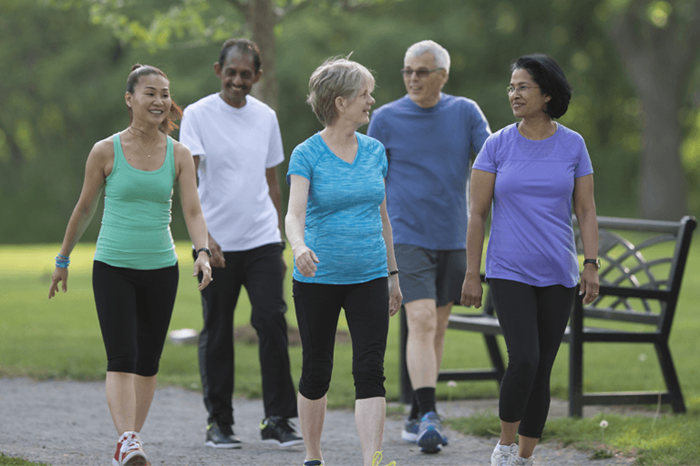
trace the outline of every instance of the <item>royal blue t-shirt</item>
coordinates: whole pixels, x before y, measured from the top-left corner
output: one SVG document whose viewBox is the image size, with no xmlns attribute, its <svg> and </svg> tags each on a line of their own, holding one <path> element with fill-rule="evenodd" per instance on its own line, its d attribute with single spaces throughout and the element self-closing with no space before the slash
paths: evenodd
<svg viewBox="0 0 700 466">
<path fill-rule="evenodd" d="M 492 220 L 486 260 L 486 278 L 508 279 L 540 287 L 555 285 L 573 287 L 579 282 L 579 268 L 572 223 L 572 201 L 575 179 L 593 173 L 592 165 L 583 139 L 578 133 L 558 124 L 554 135 L 544 140 L 530 140 L 521 135 L 515 123 L 493 134 L 485 143 L 472 168 L 496 174 L 492 207 Z"/>
<path fill-rule="evenodd" d="M 384 180 L 387 170 L 387 160 L 385 150 L 380 141 L 355 132 L 358 144 L 357 155 L 351 164 L 334 155 L 318 133 L 296 147 L 291 155 L 287 177 L 290 184 L 290 175 L 301 175 L 310 181 L 304 235 L 305 244 L 319 257 L 315 277 L 305 277 L 294 267 L 293 278 L 299 282 L 333 284 L 346 284 L 361 283 L 387 276 L 387 250 L 382 234 L 383 228 L 380 211 L 380 206 L 385 196 Z"/>
<path fill-rule="evenodd" d="M 433 250 L 447 250 L 462 249 L 466 248 L 467 206 L 466 184 L 469 176 L 469 167 L 472 151 L 477 154 L 491 132 L 487 121 L 476 102 L 466 98 L 442 94 L 439 103 L 431 108 L 421 108 L 407 96 L 383 106 L 373 112 L 367 134 L 379 140 L 386 148 L 389 165 L 386 181 L 387 207 L 392 227 L 394 243 L 414 245 Z"/>
</svg>

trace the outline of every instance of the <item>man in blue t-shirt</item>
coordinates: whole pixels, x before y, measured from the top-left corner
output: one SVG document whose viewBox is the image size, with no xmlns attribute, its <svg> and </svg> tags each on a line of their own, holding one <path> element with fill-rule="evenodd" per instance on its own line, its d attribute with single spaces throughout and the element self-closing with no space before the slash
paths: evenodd
<svg viewBox="0 0 700 466">
<path fill-rule="evenodd" d="M 435 387 L 443 351 L 444 337 L 452 304 L 460 301 L 463 277 L 466 271 L 467 185 L 472 154 L 477 154 L 491 132 L 487 121 L 476 102 L 466 98 L 453 96 L 440 92 L 449 78 L 450 57 L 448 52 L 437 43 L 427 40 L 412 45 L 406 52 L 402 72 L 407 95 L 374 111 L 367 134 L 381 141 L 386 149 L 389 166 L 386 181 L 387 207 L 393 230 L 396 257 L 401 276 L 403 299 L 409 328 L 406 356 L 408 371 L 414 391 L 413 409 L 402 433 L 403 440 L 417 443 L 425 453 L 437 453 L 448 440 L 441 434 L 440 418 L 436 414 Z"/>
</svg>

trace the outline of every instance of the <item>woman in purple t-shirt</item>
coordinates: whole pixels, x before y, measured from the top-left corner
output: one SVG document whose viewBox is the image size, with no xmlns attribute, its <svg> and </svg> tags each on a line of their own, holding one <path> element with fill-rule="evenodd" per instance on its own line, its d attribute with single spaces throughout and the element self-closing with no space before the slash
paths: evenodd
<svg viewBox="0 0 700 466">
<path fill-rule="evenodd" d="M 579 223 L 585 256 L 580 288 L 585 304 L 592 302 L 598 294 L 598 234 L 591 161 L 581 135 L 553 121 L 566 113 L 571 96 L 571 87 L 555 59 L 542 54 L 522 56 L 511 65 L 512 74 L 507 93 L 514 116 L 522 120 L 493 134 L 485 143 L 475 162 L 471 176 L 470 209 L 467 237 L 467 269 L 461 299 L 462 305 L 480 307 L 482 299 L 480 272 L 485 222 L 492 206 L 493 214 L 486 260 L 486 275 L 508 350 L 509 363 L 501 384 L 499 415 L 501 422 L 501 437 L 491 457 L 491 466 L 534 464 L 533 451 L 542 434 L 550 404 L 550 375 L 569 317 L 579 279 L 579 268 L 572 223 L 572 206 Z M 520 436 L 520 446 L 515 444 L 516 431 Z"/>
</svg>

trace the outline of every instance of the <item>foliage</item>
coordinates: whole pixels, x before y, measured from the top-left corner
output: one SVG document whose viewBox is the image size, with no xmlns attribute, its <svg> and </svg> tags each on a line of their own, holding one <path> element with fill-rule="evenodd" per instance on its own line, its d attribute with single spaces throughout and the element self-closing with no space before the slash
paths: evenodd
<svg viewBox="0 0 700 466">
<path fill-rule="evenodd" d="M 43 463 L 35 463 L 27 461 L 21 458 L 11 457 L 7 456 L 0 452 L 0 466 L 47 466 Z"/>
<path fill-rule="evenodd" d="M 313 8 L 308 7 L 310 0 L 276 3 L 277 9 L 296 5 L 275 28 L 277 43 L 278 112 L 286 154 L 321 127 L 305 102 L 309 75 L 327 56 L 348 54 L 377 73 L 376 107 L 400 97 L 406 92 L 398 72 L 407 45 L 429 37 L 445 45 L 453 57 L 446 92 L 474 99 L 481 106 L 494 131 L 514 121 L 503 89 L 509 80 L 509 62 L 522 54 L 541 51 L 557 58 L 575 88 L 572 104 L 561 122 L 584 135 L 596 172 L 596 198 L 599 214 L 636 217 L 642 117 L 640 101 L 606 31 L 615 15 L 628 6 L 625 0 L 534 0 L 526 2 L 475 0 L 456 3 L 450 0 L 356 1 L 313 0 Z M 86 157 L 93 143 L 125 128 L 128 122 L 122 99 L 123 84 L 133 62 L 158 65 L 169 75 L 174 97 L 182 107 L 220 88 L 212 70 L 223 36 L 250 34 L 230 0 L 149 0 L 3 0 L 3 13 L 0 17 L 0 59 L 8 65 L 0 69 L 0 200 L 0 244 L 59 240 L 80 192 Z M 700 188 L 700 169 L 696 161 L 698 101 L 692 92 L 700 82 L 700 69 L 695 70 L 680 118 L 688 135 L 683 153 L 689 186 Z M 177 200 L 173 213 L 173 235 L 179 240 L 187 237 Z M 653 2 L 649 17 L 663 21 L 663 2 Z M 100 226 L 96 218 L 83 238 L 92 242 Z M 278 168 L 285 198 L 287 192 L 285 163 Z M 696 188 L 689 198 L 694 213 L 700 206 Z M 141 38 L 143 45 L 125 42 Z"/>
</svg>

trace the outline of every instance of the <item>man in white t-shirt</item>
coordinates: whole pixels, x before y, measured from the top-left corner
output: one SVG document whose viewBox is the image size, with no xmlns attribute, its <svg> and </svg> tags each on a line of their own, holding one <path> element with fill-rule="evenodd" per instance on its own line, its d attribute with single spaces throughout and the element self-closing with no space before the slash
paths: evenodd
<svg viewBox="0 0 700 466">
<path fill-rule="evenodd" d="M 283 280 L 286 268 L 282 254 L 284 247 L 279 228 L 281 216 L 281 200 L 276 168 L 284 159 L 280 129 L 274 110 L 248 94 L 262 75 L 260 54 L 257 45 L 245 39 L 230 39 L 224 43 L 214 70 L 221 83 L 221 91 L 203 98 L 185 108 L 179 139 L 192 151 L 198 174 L 200 199 L 208 228 L 214 281 L 202 293 L 204 325 L 199 341 L 199 360 L 205 405 L 209 414 L 205 445 L 218 448 L 241 448 L 241 443 L 233 431 L 234 350 L 233 341 L 233 316 L 241 286 L 245 286 L 252 308 L 251 322 L 258 334 L 265 418 L 260 425 L 262 440 L 286 446 L 304 443 L 289 422 L 289 418 L 297 417 L 296 396 L 290 373 L 285 301 L 283 295 Z"/>
</svg>

